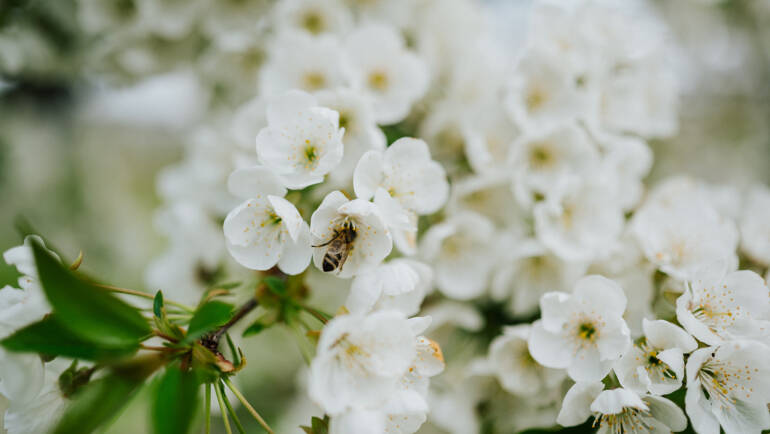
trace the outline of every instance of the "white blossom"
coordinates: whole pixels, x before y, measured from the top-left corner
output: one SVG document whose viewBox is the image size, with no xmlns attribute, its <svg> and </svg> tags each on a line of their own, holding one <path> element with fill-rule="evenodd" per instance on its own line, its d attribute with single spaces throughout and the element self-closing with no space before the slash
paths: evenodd
<svg viewBox="0 0 770 434">
<path fill-rule="evenodd" d="M 407 116 L 414 102 L 423 96 L 427 89 L 429 77 L 427 67 L 419 57 L 405 48 L 401 36 L 391 27 L 380 24 L 367 24 L 351 32 L 346 39 L 346 50 L 349 56 L 353 72 L 352 87 L 373 100 L 376 121 L 381 124 L 392 124 L 400 121 Z"/>
<path fill-rule="evenodd" d="M 500 382 L 503 388 L 512 393 L 525 397 L 537 397 L 548 390 L 558 386 L 565 377 L 564 371 L 545 367 L 536 362 L 529 352 L 528 343 L 531 326 L 527 325 L 505 327 L 502 335 L 494 339 L 490 345 L 488 359 L 492 371 Z"/>
<path fill-rule="evenodd" d="M 338 166 L 342 159 L 344 148 L 342 141 L 344 129 L 339 128 L 339 113 L 324 107 L 319 107 L 315 98 L 305 92 L 291 91 L 271 103 L 267 110 L 268 125 L 260 131 L 256 138 L 256 150 L 260 162 L 279 176 L 287 188 L 298 189 L 322 182 L 325 175 Z"/>
<path fill-rule="evenodd" d="M 645 318 L 643 322 L 644 340 L 632 346 L 615 365 L 614 370 L 623 386 L 628 389 L 640 394 L 648 393 L 656 395 L 666 395 L 681 388 L 684 375 L 684 355 L 691 352 L 697 348 L 697 343 L 688 333 L 673 324 L 663 320 L 649 321 Z"/>
<path fill-rule="evenodd" d="M 610 370 L 613 364 L 627 349 L 631 344 L 629 330 L 622 316 L 626 306 L 626 298 L 622 290 L 615 282 L 597 275 L 585 276 L 577 282 L 571 294 L 556 292 L 547 293 L 540 299 L 542 318 L 533 324 L 529 340 L 529 350 L 535 360 L 547 367 L 566 369 L 570 377 L 577 381 L 597 381 L 603 378 Z"/>
<path fill-rule="evenodd" d="M 227 249 L 237 262 L 248 268 L 258 270 L 267 270 L 276 265 L 286 274 L 297 274 L 303 271 L 310 262 L 311 252 L 309 227 L 292 203 L 283 198 L 286 192 L 278 177 L 264 167 L 257 166 L 247 169 L 241 169 L 232 173 L 229 179 L 230 189 L 234 194 L 248 198 L 228 214 L 223 225 Z"/>
<path fill-rule="evenodd" d="M 700 271 L 687 286 L 685 292 L 676 300 L 676 312 L 679 323 L 697 339 L 710 345 L 715 345 L 735 339 L 756 339 L 770 344 L 770 290 L 761 276 L 749 270 L 742 270 L 720 275 L 718 268 Z"/>
<path fill-rule="evenodd" d="M 598 427 L 597 433 L 629 433 L 644 432 L 659 433 L 683 431 L 687 426 L 687 419 L 681 409 L 668 399 L 650 395 L 639 395 L 627 389 L 622 388 L 607 390 L 603 390 L 604 386 L 601 382 L 590 383 L 577 383 L 570 389 L 565 397 L 562 408 L 557 420 L 562 426 L 573 426 L 582 423 L 590 416 L 594 416 L 594 426 Z"/>
<path fill-rule="evenodd" d="M 755 342 L 739 341 L 732 341 L 719 346 L 698 349 L 690 355 L 686 365 L 687 389 L 685 400 L 686 410 L 694 429 L 699 433 L 708 434 L 719 434 L 721 426 L 726 434 L 758 433 L 770 428 L 770 413 L 767 408 L 770 397 L 770 373 L 767 362 L 770 357 L 770 349 L 766 346 Z"/>
<path fill-rule="evenodd" d="M 340 233 L 346 225 L 350 226 L 355 234 L 354 238 L 350 243 L 346 258 L 343 264 L 334 271 L 338 277 L 347 278 L 378 265 L 390 252 L 392 248 L 392 239 L 388 232 L 375 204 L 361 199 L 348 200 L 340 191 L 334 191 L 327 195 L 311 217 L 311 223 L 310 228 L 312 245 L 319 247 L 314 247 L 313 256 L 314 265 L 323 271 L 323 261 L 329 246 L 320 246 L 328 242 Z"/>
<path fill-rule="evenodd" d="M 478 214 L 466 211 L 453 216 L 441 223 L 434 225 L 425 233 L 420 246 L 422 257 L 434 264 L 436 286 L 443 293 L 449 297 L 460 300 L 468 300 L 479 296 L 484 292 L 493 264 L 494 253 L 489 247 L 494 235 L 494 227 L 489 220 Z"/>
</svg>

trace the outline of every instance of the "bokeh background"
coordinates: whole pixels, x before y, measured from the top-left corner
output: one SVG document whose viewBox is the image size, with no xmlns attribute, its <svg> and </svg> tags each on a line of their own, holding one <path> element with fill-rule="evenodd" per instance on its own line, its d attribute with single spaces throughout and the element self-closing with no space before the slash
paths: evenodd
<svg viewBox="0 0 770 434">
<path fill-rule="evenodd" d="M 162 252 L 167 241 L 157 230 L 154 218 L 161 201 L 156 188 L 159 171 L 182 158 L 186 141 L 195 127 L 253 97 L 257 85 L 234 74 L 260 62 L 260 50 L 239 52 L 235 57 L 213 52 L 203 35 L 187 36 L 170 44 L 168 40 L 136 40 L 137 56 L 149 49 L 155 63 L 135 59 L 116 66 L 103 36 L 97 37 L 82 9 L 102 0 L 3 0 L 0 4 L 0 252 L 21 242 L 17 226 L 30 224 L 73 260 L 81 249 L 85 255 L 84 270 L 118 286 L 144 289 L 147 265 Z M 651 142 L 656 161 L 648 180 L 651 184 L 667 175 L 685 173 L 711 181 L 741 187 L 755 182 L 770 183 L 770 0 L 656 0 L 650 2 L 671 29 L 676 41 L 676 67 L 682 93 L 679 132 L 672 138 Z M 294 397 L 299 387 L 292 380 L 303 362 L 286 331 L 277 328 L 249 342 L 247 352 L 254 354 L 241 382 L 253 404 L 270 420 L 293 421 L 292 412 L 301 412 Z M 137 432 L 147 414 L 143 406 L 133 404 L 109 432 Z M 524 0 L 500 0 L 477 3 L 494 17 L 496 8 L 520 11 L 522 18 L 531 2 Z M 522 30 L 520 22 L 495 22 L 501 36 L 515 52 Z M 118 13 L 132 14 L 134 0 L 104 1 Z M 15 272 L 0 261 L 0 285 L 16 280 Z M 253 18 L 257 22 L 270 3 L 254 1 Z M 201 7 L 216 8 L 214 2 L 197 2 Z M 222 87 L 221 83 L 238 82 L 238 86 Z"/>
</svg>

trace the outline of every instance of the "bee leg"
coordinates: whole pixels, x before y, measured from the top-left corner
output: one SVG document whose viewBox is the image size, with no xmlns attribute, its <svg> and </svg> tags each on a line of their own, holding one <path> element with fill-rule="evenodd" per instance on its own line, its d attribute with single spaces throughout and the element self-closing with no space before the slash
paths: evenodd
<svg viewBox="0 0 770 434">
<path fill-rule="evenodd" d="M 337 238 L 339 234 L 338 231 L 335 230 L 335 231 L 332 237 L 327 241 L 321 244 L 317 245 L 312 245 L 310 246 L 314 248 L 319 247 L 323 247 L 329 244 Z"/>
</svg>

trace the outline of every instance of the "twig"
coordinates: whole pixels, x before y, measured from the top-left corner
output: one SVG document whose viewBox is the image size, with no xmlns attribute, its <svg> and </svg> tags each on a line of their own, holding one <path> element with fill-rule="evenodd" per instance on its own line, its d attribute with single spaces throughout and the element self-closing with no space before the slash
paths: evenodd
<svg viewBox="0 0 770 434">
<path fill-rule="evenodd" d="M 230 320 L 210 335 L 208 339 L 217 344 L 221 338 L 228 330 L 231 327 L 258 306 L 258 302 L 256 298 L 252 298 L 247 302 L 246 302 Z"/>
<path fill-rule="evenodd" d="M 264 429 L 270 434 L 274 434 L 274 432 L 259 414 L 243 396 L 240 392 L 232 383 L 228 377 L 223 378 L 223 379 L 228 388 L 232 391 L 242 404 L 251 414 Z"/>
</svg>

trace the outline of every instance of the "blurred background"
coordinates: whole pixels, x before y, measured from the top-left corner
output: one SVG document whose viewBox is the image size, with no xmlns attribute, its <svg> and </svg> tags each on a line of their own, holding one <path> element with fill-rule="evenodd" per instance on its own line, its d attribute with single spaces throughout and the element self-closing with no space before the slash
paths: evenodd
<svg viewBox="0 0 770 434">
<path fill-rule="evenodd" d="M 219 23 L 194 24 L 211 27 L 235 19 L 226 13 L 230 0 L 217 5 L 203 0 L 158 2 L 163 9 L 146 11 L 142 0 L 1 0 L 0 11 L 0 252 L 22 242 L 16 227 L 23 219 L 73 260 L 82 249 L 85 271 L 119 286 L 149 290 L 145 285 L 148 264 L 163 252 L 169 240 L 158 229 L 156 213 L 163 202 L 157 187 L 158 173 L 182 159 L 192 131 L 223 117 L 256 94 L 256 75 L 252 73 L 261 61 L 260 44 L 237 45 L 229 52 L 206 31 L 179 32 L 150 21 L 159 30 L 151 34 L 136 31 L 138 22 L 160 16 L 176 16 L 183 21 L 185 9 L 209 8 Z M 681 90 L 680 129 L 675 137 L 651 142 L 656 158 L 648 183 L 675 173 L 687 173 L 710 181 L 739 186 L 770 181 L 770 0 L 659 0 L 650 2 L 671 30 L 677 44 L 672 49 Z M 277 328 L 252 340 L 248 346 L 257 350 L 242 381 L 250 399 L 268 420 L 288 419 L 298 404 L 290 399 L 298 386 L 290 381 L 302 362 L 286 331 Z M 134 432 L 146 415 L 143 406 L 132 406 L 111 431 Z M 254 21 L 254 40 L 260 40 L 259 23 L 271 2 L 252 1 L 246 14 L 231 13 Z M 497 8 L 516 8 L 524 17 L 529 1 L 482 1 L 477 6 L 492 12 Z M 517 42 L 518 23 L 497 22 L 502 37 Z M 0 286 L 16 280 L 15 272 L 0 261 Z"/>
</svg>

